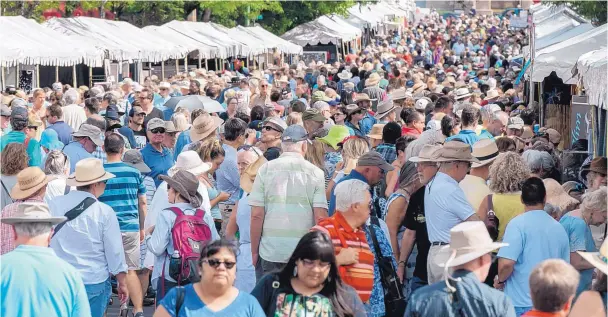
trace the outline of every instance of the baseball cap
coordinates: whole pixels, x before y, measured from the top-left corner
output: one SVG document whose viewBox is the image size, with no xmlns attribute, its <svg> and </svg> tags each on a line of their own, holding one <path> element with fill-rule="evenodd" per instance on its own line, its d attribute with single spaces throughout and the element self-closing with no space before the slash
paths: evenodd
<svg viewBox="0 0 608 317">
<path fill-rule="evenodd" d="M 311 98 L 311 99 L 313 102 L 320 101 L 331 101 L 332 99 L 326 96 L 324 92 L 322 91 L 317 91 L 315 92 L 314 92 Z"/>
<path fill-rule="evenodd" d="M 309 108 L 309 109 L 305 110 L 303 114 L 302 115 L 302 120 L 305 121 L 312 120 L 310 121 L 320 122 L 324 122 L 327 120 L 326 119 L 317 108 Z"/>
<path fill-rule="evenodd" d="M 149 131 L 157 128 L 161 128 L 166 129 L 165 127 L 165 123 L 162 119 L 158 118 L 152 118 L 147 124 L 147 131 Z"/>
<path fill-rule="evenodd" d="M 149 167 L 147 166 L 143 160 L 143 157 L 139 150 L 132 149 L 125 152 L 122 159 L 123 162 L 135 168 L 140 171 L 140 172 L 145 174 L 150 172 L 151 171 Z"/>
<path fill-rule="evenodd" d="M 425 97 L 422 97 L 415 102 L 415 106 L 414 106 L 416 110 L 425 110 L 428 104 L 432 102 L 429 98 Z"/>
<path fill-rule="evenodd" d="M 117 107 L 113 105 L 111 105 L 107 107 L 105 115 L 106 118 L 112 120 L 119 120 L 120 116 L 119 116 Z"/>
<path fill-rule="evenodd" d="M 361 156 L 358 161 L 356 166 L 374 166 L 379 168 L 386 172 L 394 170 L 394 167 L 386 162 L 382 156 L 378 153 L 374 151 L 370 151 Z"/>
<path fill-rule="evenodd" d="M 62 89 L 62 84 L 61 82 L 57 82 L 52 84 L 52 90 L 55 91 L 61 91 Z"/>
<path fill-rule="evenodd" d="M 81 125 L 78 131 L 74 132 L 73 133 L 72 135 L 76 137 L 88 137 L 98 146 L 102 146 L 103 142 L 101 138 L 101 130 L 97 127 L 93 125 L 84 123 L 86 124 Z"/>
<path fill-rule="evenodd" d="M 136 114 L 140 114 L 142 113 L 146 114 L 140 106 L 134 106 L 130 109 L 129 113 L 129 117 L 133 117 Z"/>
<path fill-rule="evenodd" d="M 285 142 L 301 142 L 299 141 L 307 140 L 307 133 L 305 129 L 300 125 L 292 125 L 288 127 L 287 127 L 283 133 L 282 136 L 282 141 Z"/>
<path fill-rule="evenodd" d="M 283 119 L 276 117 L 267 117 L 263 122 L 262 126 L 266 124 L 270 124 L 281 131 L 282 132 L 283 132 L 287 129 L 287 125 Z"/>
<path fill-rule="evenodd" d="M 27 108 L 20 106 L 14 106 L 12 107 L 11 116 L 11 120 L 15 120 L 26 121 L 28 120 L 28 112 Z"/>
<path fill-rule="evenodd" d="M 167 82 L 160 82 L 159 87 L 160 89 L 164 88 L 169 89 L 171 88 L 170 84 Z"/>
<path fill-rule="evenodd" d="M 27 101 L 22 98 L 16 97 L 18 98 L 14 98 L 10 103 L 9 106 L 13 109 L 16 107 L 20 107 L 27 108 L 28 106 L 28 105 Z"/>
<path fill-rule="evenodd" d="M 3 104 L 0 109 L 0 115 L 4 117 L 10 117 L 11 115 L 11 109 L 7 106 Z"/>
<path fill-rule="evenodd" d="M 507 128 L 512 129 L 521 129 L 525 126 L 524 125 L 523 119 L 522 119 L 519 117 L 510 117 L 508 120 Z"/>
</svg>

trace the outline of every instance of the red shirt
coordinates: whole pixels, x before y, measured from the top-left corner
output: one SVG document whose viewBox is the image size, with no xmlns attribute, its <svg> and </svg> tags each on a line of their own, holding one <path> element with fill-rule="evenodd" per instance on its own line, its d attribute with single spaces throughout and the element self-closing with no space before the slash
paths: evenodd
<svg viewBox="0 0 608 317">
<path fill-rule="evenodd" d="M 416 129 L 415 128 L 411 128 L 404 126 L 402 128 L 402 136 L 406 136 L 407 135 L 412 136 L 417 138 L 419 137 L 421 133 Z"/>
<path fill-rule="evenodd" d="M 523 315 L 521 316 L 524 317 L 557 317 L 561 315 L 558 313 L 554 313 L 544 312 L 532 309 L 533 310 L 529 311 Z"/>
</svg>

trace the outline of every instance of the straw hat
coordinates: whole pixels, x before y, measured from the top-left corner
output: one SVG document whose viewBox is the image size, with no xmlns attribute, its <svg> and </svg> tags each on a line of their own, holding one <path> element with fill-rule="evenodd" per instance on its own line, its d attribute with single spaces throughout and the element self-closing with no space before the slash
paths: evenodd
<svg viewBox="0 0 608 317">
<path fill-rule="evenodd" d="M 263 156 L 259 156 L 257 160 L 253 163 L 248 166 L 243 172 L 240 178 L 240 186 L 245 192 L 250 193 L 252 189 L 256 176 L 260 167 L 265 164 L 268 160 Z"/>
<path fill-rule="evenodd" d="M 471 155 L 471 146 L 465 143 L 457 141 L 449 141 L 444 144 L 442 148 L 434 153 L 433 161 L 440 162 L 467 161 L 465 162 L 479 162 L 479 160 Z"/>
<path fill-rule="evenodd" d="M 608 274 L 608 240 L 605 240 L 602 244 L 600 248 L 599 252 L 587 252 L 577 251 L 578 254 L 582 256 L 585 260 L 594 266 L 599 270 L 605 274 Z"/>
<path fill-rule="evenodd" d="M 104 170 L 102 161 L 98 159 L 94 158 L 85 158 L 76 163 L 75 172 L 68 177 L 66 181 L 66 185 L 71 186 L 84 186 L 101 182 L 115 177 L 115 175 Z"/>
<path fill-rule="evenodd" d="M 508 243 L 503 243 L 493 242 L 486 228 L 485 224 L 481 221 L 471 221 L 467 222 L 463 222 L 453 227 L 450 231 L 450 244 L 441 249 L 452 252 L 448 260 L 442 263 L 436 263 L 441 267 L 452 267 L 461 265 L 469 262 L 504 246 L 508 246 Z"/>
<path fill-rule="evenodd" d="M 377 85 L 381 79 L 379 74 L 377 73 L 372 73 L 365 81 L 365 86 L 368 87 Z"/>
<path fill-rule="evenodd" d="M 171 177 L 181 170 L 187 171 L 191 173 L 196 176 L 208 171 L 211 169 L 211 165 L 202 161 L 199 155 L 195 151 L 189 150 L 180 153 L 177 158 L 175 165 L 168 170 L 167 174 Z"/>
<path fill-rule="evenodd" d="M 205 114 L 197 117 L 193 123 L 190 134 L 191 136 L 191 140 L 194 142 L 204 139 L 216 131 L 217 128 L 222 125 L 223 121 L 222 119 L 218 117 Z"/>
<path fill-rule="evenodd" d="M 484 166 L 491 163 L 495 160 L 499 153 L 496 143 L 493 139 L 482 139 L 473 144 L 472 149 L 472 156 L 476 158 L 479 162 L 472 163 L 472 168 L 476 168 Z"/>
<path fill-rule="evenodd" d="M 52 217 L 49 209 L 47 203 L 37 202 L 23 202 L 18 205 L 16 213 L 10 217 L 2 218 L 1 221 L 3 223 L 12 225 L 18 223 L 44 223 L 57 224 L 65 221 L 67 218 L 63 216 L 57 217 Z"/>
<path fill-rule="evenodd" d="M 441 145 L 437 145 L 425 144 L 420 151 L 418 155 L 419 156 L 414 156 L 409 158 L 409 161 L 417 163 L 420 162 L 434 162 L 434 154 L 437 150 L 441 149 Z"/>
<path fill-rule="evenodd" d="M 458 88 L 455 92 L 455 99 L 458 100 L 471 96 L 471 94 L 468 88 L 464 87 L 462 88 Z"/>
<path fill-rule="evenodd" d="M 488 92 L 487 90 L 486 97 L 485 96 L 484 100 L 488 100 L 495 99 L 499 97 L 499 95 L 498 91 L 494 90 L 489 90 Z"/>
<path fill-rule="evenodd" d="M 394 90 L 393 90 L 390 95 L 393 101 L 401 100 L 407 98 L 408 96 L 407 90 L 404 88 L 399 88 Z M 410 95 L 411 97 L 411 94 Z"/>
<path fill-rule="evenodd" d="M 393 102 L 393 100 L 389 98 L 379 103 L 377 107 L 377 111 L 374 117 L 377 119 L 381 119 L 389 114 L 393 111 L 394 111 L 396 107 Z"/>
<path fill-rule="evenodd" d="M 36 166 L 37 167 L 28 167 L 21 171 L 17 175 L 17 183 L 11 190 L 10 195 L 14 200 L 18 200 L 25 199 L 31 196 L 40 189 L 45 186 L 51 181 L 57 177 L 51 176 L 46 176 L 40 168 Z"/>
<path fill-rule="evenodd" d="M 372 101 L 369 96 L 365 93 L 360 93 L 355 96 L 354 104 L 362 101 Z"/>
<path fill-rule="evenodd" d="M 386 124 L 374 124 L 370 132 L 367 136 L 372 139 L 375 139 L 382 140 L 383 129 L 385 125 Z"/>
<path fill-rule="evenodd" d="M 199 182 L 196 176 L 189 172 L 184 170 L 179 170 L 172 176 L 163 175 L 159 176 L 160 179 L 167 182 L 168 186 L 176 191 L 184 198 L 189 201 L 191 206 L 198 208 L 202 204 L 203 200 L 202 195 L 198 192 Z"/>
<path fill-rule="evenodd" d="M 547 202 L 555 206 L 559 207 L 562 214 L 569 211 L 574 210 L 580 203 L 578 200 L 569 195 L 563 187 L 558 182 L 550 178 L 542 180 L 546 189 L 546 194 Z"/>
</svg>

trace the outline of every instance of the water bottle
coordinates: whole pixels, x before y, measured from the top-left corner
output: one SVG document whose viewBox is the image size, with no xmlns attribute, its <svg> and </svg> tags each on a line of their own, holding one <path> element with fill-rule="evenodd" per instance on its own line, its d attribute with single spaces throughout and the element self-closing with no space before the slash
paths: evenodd
<svg viewBox="0 0 608 317">
<path fill-rule="evenodd" d="M 180 273 L 181 273 L 182 261 L 181 256 L 178 250 L 174 250 L 172 254 L 171 254 L 169 266 L 169 276 L 174 279 L 174 280 L 179 281 Z"/>
</svg>

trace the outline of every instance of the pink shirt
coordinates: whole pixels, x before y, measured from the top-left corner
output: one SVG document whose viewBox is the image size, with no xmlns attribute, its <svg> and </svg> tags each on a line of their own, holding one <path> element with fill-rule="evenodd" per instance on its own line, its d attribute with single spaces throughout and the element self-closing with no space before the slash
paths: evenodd
<svg viewBox="0 0 608 317">
<path fill-rule="evenodd" d="M 14 236 L 12 226 L 8 224 L 0 223 L 0 256 L 11 251 L 15 248 L 14 243 Z M 15 201 L 15 202 L 5 206 L 2 210 L 0 218 L 6 218 L 14 216 L 17 211 L 18 207 L 21 203 L 28 202 L 43 202 L 43 200 L 37 197 L 31 197 L 30 199 L 22 200 Z"/>
</svg>

